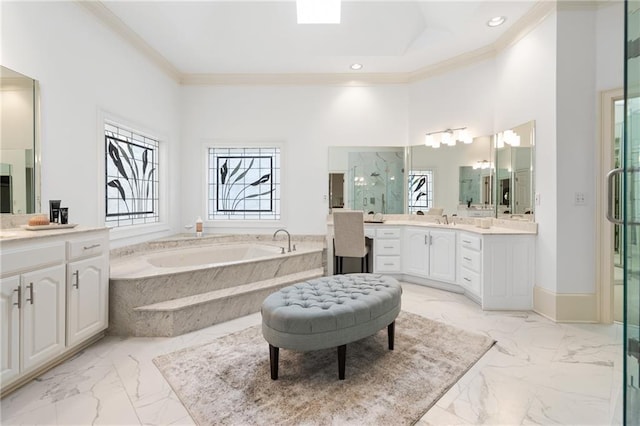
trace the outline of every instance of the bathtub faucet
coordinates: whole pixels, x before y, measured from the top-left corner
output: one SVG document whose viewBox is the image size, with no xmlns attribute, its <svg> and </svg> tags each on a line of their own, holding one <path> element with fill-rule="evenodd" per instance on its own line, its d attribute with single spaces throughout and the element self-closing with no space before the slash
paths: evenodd
<svg viewBox="0 0 640 426">
<path fill-rule="evenodd" d="M 281 231 L 285 232 L 287 234 L 288 242 L 288 252 L 291 252 L 291 237 L 289 232 L 285 229 L 281 228 L 281 229 L 276 230 L 273 235 L 273 239 L 275 242 L 276 235 Z"/>
</svg>

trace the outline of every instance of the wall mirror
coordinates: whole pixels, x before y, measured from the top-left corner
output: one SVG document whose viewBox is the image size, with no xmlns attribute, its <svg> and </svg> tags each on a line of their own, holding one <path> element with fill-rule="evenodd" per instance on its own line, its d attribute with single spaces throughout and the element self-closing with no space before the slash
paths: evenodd
<svg viewBox="0 0 640 426">
<path fill-rule="evenodd" d="M 329 147 L 329 209 L 342 208 L 354 210 L 361 210 L 367 213 L 400 214 L 405 212 L 405 147 Z"/>
<path fill-rule="evenodd" d="M 493 145 L 491 136 L 474 137 L 471 144 L 456 143 L 453 147 L 443 145 L 437 148 L 420 145 L 410 147 L 408 174 L 410 178 L 410 182 L 408 190 L 408 212 L 412 213 L 418 210 L 427 210 L 432 207 L 443 209 L 443 213 L 449 216 L 455 214 L 459 216 L 492 216 L 494 212 L 492 187 L 493 183 L 492 174 Z M 420 205 L 415 205 L 422 192 L 426 192 L 427 202 Z M 415 176 L 425 176 L 425 185 L 420 186 L 420 180 L 416 180 Z M 417 192 L 413 190 L 418 186 L 422 188 Z M 426 191 L 421 190 L 426 186 Z"/>
<path fill-rule="evenodd" d="M 535 121 L 530 121 L 495 135 L 494 140 L 496 156 L 495 165 L 495 193 L 497 216 L 528 215 L 534 216 L 534 158 L 535 136 Z"/>
<path fill-rule="evenodd" d="M 37 81 L 0 65 L 0 126 L 2 130 L 0 134 L 0 213 L 23 214 L 40 212 L 40 161 L 39 138 L 39 91 Z"/>
</svg>

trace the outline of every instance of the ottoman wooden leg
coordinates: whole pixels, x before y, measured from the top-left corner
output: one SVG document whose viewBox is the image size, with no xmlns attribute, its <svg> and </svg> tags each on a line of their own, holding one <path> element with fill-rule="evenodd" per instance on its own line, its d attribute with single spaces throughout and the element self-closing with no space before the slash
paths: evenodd
<svg viewBox="0 0 640 426">
<path fill-rule="evenodd" d="M 275 347 L 270 344 L 269 345 L 270 362 L 271 378 L 273 380 L 277 380 L 278 376 L 279 351 L 279 347 Z"/>
<path fill-rule="evenodd" d="M 393 350 L 394 349 L 394 345 L 395 325 L 395 321 L 388 325 L 388 346 L 389 350 Z"/>
<path fill-rule="evenodd" d="M 343 380 L 345 379 L 345 375 L 346 353 L 346 344 L 344 345 L 338 346 L 337 351 L 338 349 L 338 362 L 339 376 L 339 380 Z"/>
</svg>

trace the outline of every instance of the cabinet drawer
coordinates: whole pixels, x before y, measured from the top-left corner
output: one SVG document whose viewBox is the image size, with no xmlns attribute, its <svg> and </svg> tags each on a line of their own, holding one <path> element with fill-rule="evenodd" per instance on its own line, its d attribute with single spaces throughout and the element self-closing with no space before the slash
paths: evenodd
<svg viewBox="0 0 640 426">
<path fill-rule="evenodd" d="M 465 268 L 461 268 L 461 276 L 460 274 L 461 285 L 467 290 L 471 292 L 477 296 L 480 296 L 481 279 L 479 274 L 473 272 Z"/>
<path fill-rule="evenodd" d="M 107 241 L 103 238 L 97 237 L 95 238 L 82 239 L 70 241 L 67 243 L 68 253 L 68 259 L 71 260 L 91 256 L 101 255 L 103 252 L 107 250 Z"/>
<path fill-rule="evenodd" d="M 35 246 L 30 248 L 24 249 L 2 251 L 0 254 L 0 265 L 2 274 L 5 275 L 15 272 L 63 263 L 65 260 L 64 241 L 55 243 Z"/>
<path fill-rule="evenodd" d="M 400 256 L 376 256 L 376 272 L 400 272 Z"/>
<path fill-rule="evenodd" d="M 401 233 L 401 229 L 399 228 L 389 228 L 385 229 L 376 229 L 376 238 L 379 239 L 400 239 Z"/>
<path fill-rule="evenodd" d="M 479 251 L 481 250 L 481 238 L 476 236 L 474 236 L 467 234 L 461 234 L 460 237 L 460 243 L 462 247 L 464 247 Z"/>
<path fill-rule="evenodd" d="M 390 240 L 382 240 L 376 240 L 375 249 L 375 255 L 400 255 L 400 239 Z"/>
<path fill-rule="evenodd" d="M 480 252 L 474 251 L 464 247 L 461 249 L 460 258 L 461 266 L 468 269 L 472 270 L 476 272 L 481 272 L 481 257 Z"/>
</svg>

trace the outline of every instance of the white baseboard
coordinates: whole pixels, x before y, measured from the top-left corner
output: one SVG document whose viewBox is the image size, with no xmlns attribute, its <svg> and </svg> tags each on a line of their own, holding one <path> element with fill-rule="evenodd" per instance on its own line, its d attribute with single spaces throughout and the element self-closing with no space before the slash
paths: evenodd
<svg viewBox="0 0 640 426">
<path fill-rule="evenodd" d="M 556 322 L 589 323 L 599 323 L 597 295 L 595 293 L 577 294 L 572 294 L 556 293 L 534 285 L 534 311 Z"/>
</svg>

